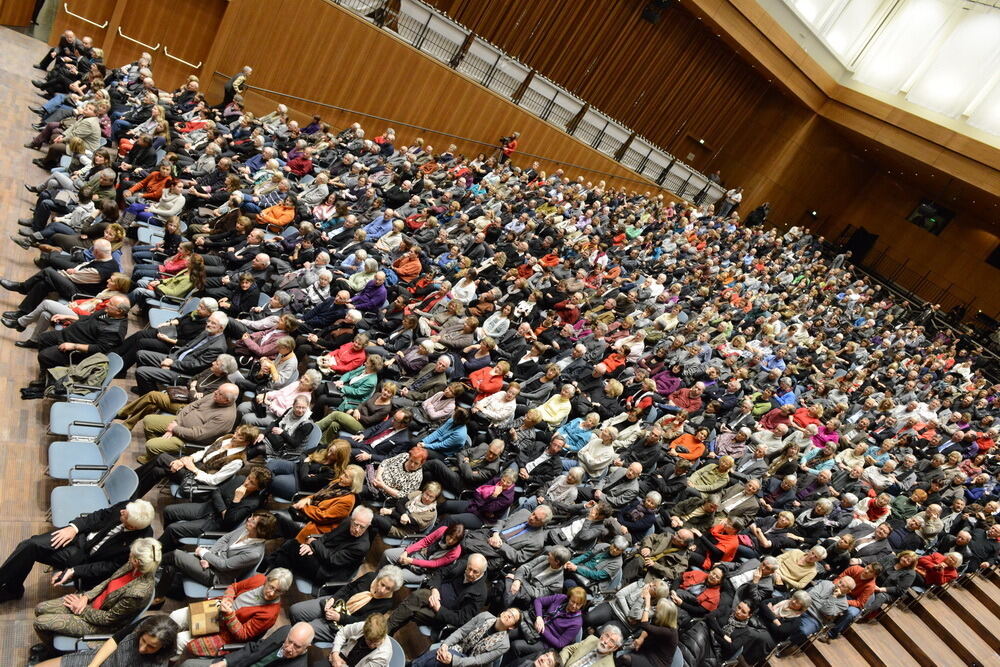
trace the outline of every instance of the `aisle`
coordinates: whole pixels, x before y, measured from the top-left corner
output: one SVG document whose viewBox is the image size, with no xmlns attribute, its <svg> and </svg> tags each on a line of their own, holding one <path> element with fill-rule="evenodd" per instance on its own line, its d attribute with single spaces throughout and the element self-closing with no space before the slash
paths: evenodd
<svg viewBox="0 0 1000 667">
<path fill-rule="evenodd" d="M 21 539 L 50 528 L 45 518 L 49 494 L 54 485 L 44 474 L 48 438 L 45 434 L 49 401 L 21 401 L 18 390 L 32 379 L 37 366 L 32 351 L 14 347 L 13 342 L 22 335 L 4 327 L 0 331 L 0 402 L 3 417 L 0 422 L 0 558 L 5 558 Z M 41 154 L 21 146 L 30 139 L 31 125 L 38 117 L 26 108 L 42 101 L 29 81 L 42 73 L 31 67 L 44 55 L 46 44 L 4 27 L 0 32 L 0 92 L 5 102 L 0 113 L 0 225 L 0 242 L 3 246 L 0 275 L 20 280 L 34 273 L 33 254 L 14 245 L 7 237 L 18 232 L 17 218 L 27 215 L 34 197 L 22 187 L 25 182 L 37 183 L 45 175 L 30 162 Z M 29 647 L 37 641 L 31 626 L 32 609 L 37 602 L 53 596 L 41 568 L 36 568 L 26 583 L 26 596 L 20 601 L 0 604 L 0 620 L 4 628 L 0 646 L 0 664 L 25 664 Z M 0 309 L 9 311 L 16 306 L 19 295 L 4 291 L 0 295 Z"/>
</svg>

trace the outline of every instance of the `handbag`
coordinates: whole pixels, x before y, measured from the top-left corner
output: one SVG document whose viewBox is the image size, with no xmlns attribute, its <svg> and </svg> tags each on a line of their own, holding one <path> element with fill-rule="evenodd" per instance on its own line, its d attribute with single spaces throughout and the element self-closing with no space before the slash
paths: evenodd
<svg viewBox="0 0 1000 667">
<path fill-rule="evenodd" d="M 184 386 L 170 386 L 165 390 L 171 402 L 176 403 L 191 403 L 191 393 L 188 387 Z"/>
<path fill-rule="evenodd" d="M 219 617 L 220 617 L 220 599 L 211 599 L 190 603 L 188 608 L 190 621 L 190 633 L 194 637 L 216 634 L 220 631 Z"/>
</svg>

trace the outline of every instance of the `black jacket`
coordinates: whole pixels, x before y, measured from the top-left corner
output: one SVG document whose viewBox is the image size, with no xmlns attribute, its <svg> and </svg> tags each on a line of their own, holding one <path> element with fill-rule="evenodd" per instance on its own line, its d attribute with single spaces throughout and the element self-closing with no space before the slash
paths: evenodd
<svg viewBox="0 0 1000 667">
<path fill-rule="evenodd" d="M 225 664 L 229 667 L 249 667 L 256 664 L 266 658 L 276 654 L 281 647 L 292 625 L 285 625 L 263 639 L 249 643 L 239 650 L 225 655 Z M 301 655 L 293 659 L 280 658 L 268 663 L 269 667 L 306 667 L 308 663 L 309 653 L 305 652 Z"/>
<path fill-rule="evenodd" d="M 473 618 L 485 604 L 488 592 L 486 576 L 480 577 L 477 581 L 470 583 L 465 582 L 464 574 L 465 562 L 461 560 L 448 567 L 436 569 L 427 584 L 427 588 L 437 588 L 441 597 L 441 606 L 436 616 L 442 624 L 460 627 Z"/>
<path fill-rule="evenodd" d="M 124 530 L 112 536 L 93 553 L 90 551 L 102 541 L 111 530 L 121 524 L 120 513 L 126 506 L 128 502 L 122 502 L 108 508 L 80 516 L 69 523 L 79 530 L 75 543 L 85 555 L 86 560 L 73 566 L 74 572 L 89 586 L 104 580 L 127 561 L 131 544 L 135 540 L 142 537 L 152 537 L 153 531 L 151 527 L 132 531 Z"/>
</svg>

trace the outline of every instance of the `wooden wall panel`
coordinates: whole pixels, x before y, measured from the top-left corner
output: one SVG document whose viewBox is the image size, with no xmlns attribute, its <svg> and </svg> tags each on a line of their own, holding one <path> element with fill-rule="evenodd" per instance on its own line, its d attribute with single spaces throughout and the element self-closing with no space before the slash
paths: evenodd
<svg viewBox="0 0 1000 667">
<path fill-rule="evenodd" d="M 540 167 L 551 172 L 563 162 L 567 175 L 596 182 L 604 180 L 642 191 L 657 189 L 654 184 L 520 108 L 410 47 L 392 34 L 375 27 L 342 8 L 316 0 L 234 0 L 224 22 L 237 28 L 219 36 L 217 70 L 230 75 L 246 64 L 254 68 L 251 85 L 444 132 L 475 141 L 462 141 L 394 124 L 401 144 L 421 136 L 439 150 L 454 142 L 464 154 L 490 153 L 500 136 L 517 130 L 522 133 L 520 148 L 525 151 L 554 158 Z M 388 123 L 277 97 L 273 97 L 306 114 L 318 113 L 336 127 L 359 121 L 372 132 L 382 131 Z M 310 30 L 304 32 L 293 26 L 275 26 L 273 16 L 310 16 Z M 270 112 L 275 102 L 253 97 L 250 104 L 264 106 Z M 294 40 L 295 49 L 286 45 Z M 218 89 L 221 80 L 212 83 Z"/>
<path fill-rule="evenodd" d="M 157 85 L 164 89 L 173 89 L 179 86 L 189 74 L 199 74 L 199 69 L 167 57 L 164 47 L 173 55 L 196 66 L 207 58 L 228 5 L 228 0 L 66 0 L 72 12 L 97 23 L 110 22 L 103 30 L 66 13 L 60 4 L 49 42 L 56 43 L 64 30 L 71 29 L 80 37 L 86 35 L 93 37 L 95 45 L 104 48 L 106 64 L 115 67 L 134 61 L 144 52 L 150 52 L 153 57 L 153 72 Z M 142 46 L 117 33 L 119 28 L 124 35 L 147 45 Z"/>
<path fill-rule="evenodd" d="M 29 25 L 33 13 L 35 2 L 34 0 L 0 0 L 0 25 L 15 26 L 20 27 Z"/>
<path fill-rule="evenodd" d="M 100 28 L 69 14 L 63 8 L 67 5 L 72 13 L 98 24 L 103 24 L 112 18 L 116 4 L 116 0 L 66 0 L 59 3 L 49 40 L 49 44 L 56 44 L 65 30 L 72 30 L 78 38 L 90 35 L 95 46 L 104 48 L 108 33 L 108 28 Z"/>
<path fill-rule="evenodd" d="M 770 83 L 717 39 L 704 24 L 674 2 L 662 11 L 656 24 L 641 19 L 648 0 L 603 0 L 599 2 L 572 0 L 428 0 L 435 7 L 616 120 L 684 160 L 693 151 L 692 165 L 705 170 L 713 152 L 726 144 Z M 691 145 L 703 138 L 711 151 Z"/>
</svg>

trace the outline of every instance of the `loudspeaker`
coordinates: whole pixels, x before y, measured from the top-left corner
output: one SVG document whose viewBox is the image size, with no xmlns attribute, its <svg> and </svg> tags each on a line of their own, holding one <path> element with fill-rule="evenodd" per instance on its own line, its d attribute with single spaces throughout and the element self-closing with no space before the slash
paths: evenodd
<svg viewBox="0 0 1000 667">
<path fill-rule="evenodd" d="M 871 250 L 879 236 L 870 232 L 863 227 L 859 227 L 851 236 L 845 244 L 845 249 L 852 252 L 852 260 L 856 263 L 861 263 L 866 255 Z"/>
</svg>

